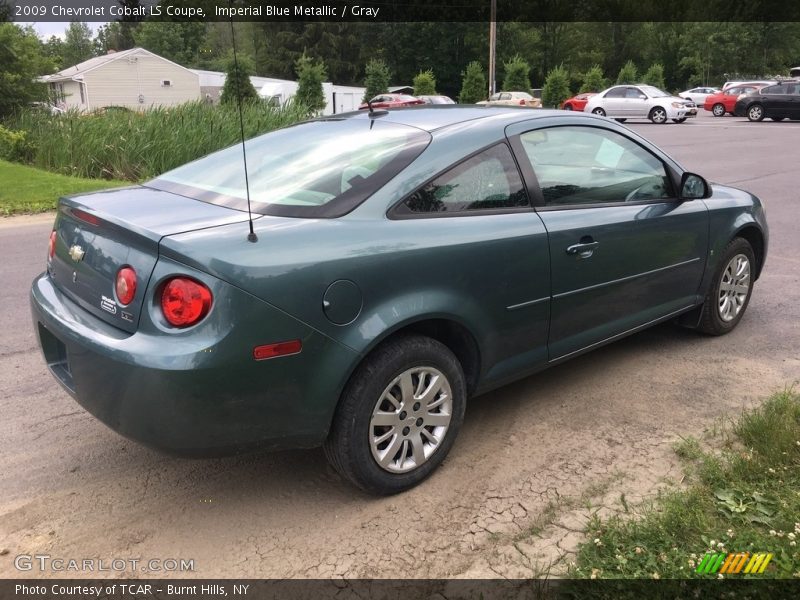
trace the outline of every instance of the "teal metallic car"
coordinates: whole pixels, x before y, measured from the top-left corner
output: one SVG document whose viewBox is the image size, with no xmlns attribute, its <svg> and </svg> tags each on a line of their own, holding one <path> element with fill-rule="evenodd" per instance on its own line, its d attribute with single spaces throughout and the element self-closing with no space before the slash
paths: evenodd
<svg viewBox="0 0 800 600">
<path fill-rule="evenodd" d="M 245 174 L 242 144 L 223 150 L 137 186 L 61 199 L 50 242 L 46 271 L 33 282 L 31 300 L 34 323 L 47 365 L 57 380 L 87 410 L 122 435 L 172 453 L 199 456 L 235 452 L 254 447 L 283 448 L 323 446 L 332 464 L 343 476 L 370 493 L 387 494 L 406 490 L 428 476 L 452 449 L 468 399 L 668 319 L 716 336 L 730 332 L 743 316 L 767 255 L 768 233 L 762 202 L 745 191 L 705 182 L 637 134 L 612 120 L 585 114 L 492 107 L 443 106 L 343 114 L 298 124 L 247 141 Z"/>
</svg>

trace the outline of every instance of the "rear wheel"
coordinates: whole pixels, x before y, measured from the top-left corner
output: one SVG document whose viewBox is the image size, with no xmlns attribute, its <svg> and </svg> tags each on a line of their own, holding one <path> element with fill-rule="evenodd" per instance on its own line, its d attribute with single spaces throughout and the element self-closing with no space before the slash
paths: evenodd
<svg viewBox="0 0 800 600">
<path fill-rule="evenodd" d="M 592 113 L 599 116 L 606 116 L 606 113 L 604 109 L 599 107 L 593 110 Z"/>
<path fill-rule="evenodd" d="M 723 117 L 726 113 L 724 105 L 720 103 L 717 103 L 712 106 L 712 110 L 711 111 L 714 117 Z"/>
<path fill-rule="evenodd" d="M 761 122 L 764 118 L 764 110 L 762 104 L 752 104 L 747 110 L 747 115 L 748 119 L 752 122 Z"/>
<path fill-rule="evenodd" d="M 655 107 L 650 111 L 649 118 L 653 123 L 658 124 L 664 124 L 668 119 L 666 110 L 662 107 Z"/>
<path fill-rule="evenodd" d="M 376 349 L 358 369 L 346 387 L 334 418 L 330 434 L 324 446 L 328 460 L 341 475 L 362 489 L 372 494 L 386 495 L 405 491 L 425 479 L 443 461 L 453 444 L 463 420 L 466 400 L 466 383 L 460 364 L 451 351 L 437 340 L 417 335 L 406 335 L 391 340 Z"/>
<path fill-rule="evenodd" d="M 741 319 L 748 305 L 752 291 L 753 278 L 755 270 L 755 260 L 752 248 L 748 242 L 742 238 L 734 238 L 728 245 L 722 255 L 711 285 L 705 298 L 697 330 L 710 335 L 723 335 L 733 330 Z"/>
<path fill-rule="evenodd" d="M 615 118 L 614 120 L 618 122 L 622 123 L 626 122 L 627 119 L 625 118 Z"/>
<path fill-rule="evenodd" d="M 783 121 L 785 117 L 771 117 L 771 120 L 777 122 Z"/>
<path fill-rule="evenodd" d="M 569 111 L 573 111 L 573 106 L 570 104 L 565 104 L 563 108 L 565 110 Z"/>
</svg>

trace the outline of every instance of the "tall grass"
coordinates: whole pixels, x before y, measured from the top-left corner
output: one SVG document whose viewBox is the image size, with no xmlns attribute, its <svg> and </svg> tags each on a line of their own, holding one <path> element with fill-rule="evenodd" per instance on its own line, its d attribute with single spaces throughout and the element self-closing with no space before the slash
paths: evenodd
<svg viewBox="0 0 800 600">
<path fill-rule="evenodd" d="M 32 165 L 58 173 L 82 177 L 138 181 L 152 177 L 239 141 L 241 137 L 239 114 L 237 106 L 211 105 L 201 102 L 193 102 L 174 107 L 156 108 L 141 112 L 115 110 L 89 115 L 73 112 L 60 115 L 51 115 L 39 110 L 24 110 L 7 119 L 5 125 L 11 129 L 26 132 L 27 160 Z M 298 106 L 273 107 L 263 103 L 249 103 L 242 107 L 245 137 L 249 138 L 303 120 L 307 115 L 306 108 Z"/>
</svg>

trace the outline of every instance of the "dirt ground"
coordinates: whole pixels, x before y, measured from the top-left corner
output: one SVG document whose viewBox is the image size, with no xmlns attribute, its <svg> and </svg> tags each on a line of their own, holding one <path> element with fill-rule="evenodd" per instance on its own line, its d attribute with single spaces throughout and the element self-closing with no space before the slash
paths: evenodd
<svg viewBox="0 0 800 600">
<path fill-rule="evenodd" d="M 665 324 L 475 400 L 468 405 L 466 422 L 450 456 L 436 474 L 419 487 L 397 497 L 374 499 L 344 483 L 326 464 L 320 449 L 199 461 L 165 457 L 121 438 L 83 411 L 54 382 L 41 359 L 30 322 L 27 295 L 30 280 L 43 268 L 50 219 L 5 219 L 0 228 L 0 383 L 0 577 L 121 576 L 311 578 L 344 577 L 524 577 L 565 572 L 591 514 L 607 515 L 636 504 L 682 476 L 672 445 L 681 435 L 698 434 L 800 378 L 800 246 L 796 223 L 800 215 L 796 199 L 799 123 L 751 123 L 733 118 L 703 117 L 683 125 L 631 125 L 692 169 L 715 181 L 745 187 L 765 200 L 772 236 L 767 268 L 756 286 L 746 317 L 733 334 L 712 339 Z M 66 559 L 194 559 L 193 572 L 110 571 L 102 573 L 17 570 L 14 557 L 39 554 Z"/>
</svg>

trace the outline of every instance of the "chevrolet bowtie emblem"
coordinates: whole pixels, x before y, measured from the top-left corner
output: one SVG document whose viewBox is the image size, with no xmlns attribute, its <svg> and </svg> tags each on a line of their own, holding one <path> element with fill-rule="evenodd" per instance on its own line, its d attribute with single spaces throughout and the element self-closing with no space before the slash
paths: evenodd
<svg viewBox="0 0 800 600">
<path fill-rule="evenodd" d="M 69 255 L 72 259 L 72 260 L 76 262 L 80 262 L 83 258 L 85 254 L 84 249 L 80 246 L 76 244 L 70 247 L 69 251 Z"/>
</svg>

